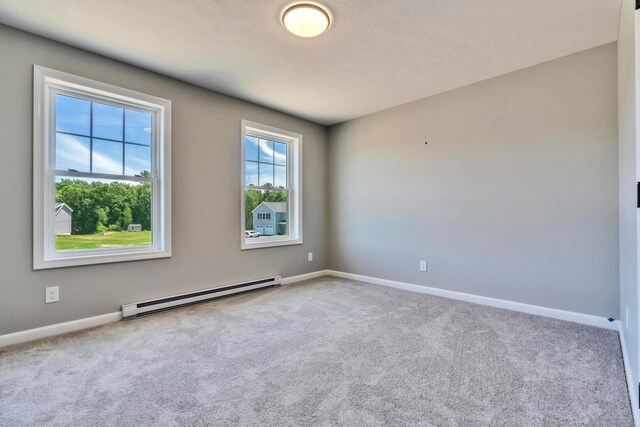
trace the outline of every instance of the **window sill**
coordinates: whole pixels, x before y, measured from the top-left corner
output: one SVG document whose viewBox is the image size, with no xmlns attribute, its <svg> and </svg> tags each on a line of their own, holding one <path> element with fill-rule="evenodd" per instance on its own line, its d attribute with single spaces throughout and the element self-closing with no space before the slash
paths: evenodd
<svg viewBox="0 0 640 427">
<path fill-rule="evenodd" d="M 242 238 L 241 245 L 241 250 L 245 250 L 265 248 L 283 246 L 295 245 L 299 245 L 303 243 L 302 238 L 295 239 L 293 238 Z"/>
<path fill-rule="evenodd" d="M 89 253 L 85 252 L 74 256 L 70 251 L 68 256 L 51 257 L 46 259 L 34 260 L 33 270 L 37 270 L 68 267 L 99 264 L 144 260 L 147 259 L 170 258 L 171 254 L 170 251 L 162 250 L 143 250 L 120 251 L 113 253 Z"/>
</svg>

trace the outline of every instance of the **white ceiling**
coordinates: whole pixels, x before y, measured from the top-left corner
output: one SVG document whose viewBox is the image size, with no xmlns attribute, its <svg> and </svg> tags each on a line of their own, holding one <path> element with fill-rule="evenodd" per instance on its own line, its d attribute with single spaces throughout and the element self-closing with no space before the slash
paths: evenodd
<svg viewBox="0 0 640 427">
<path fill-rule="evenodd" d="M 621 0 L 323 0 L 335 18 L 330 31 L 314 39 L 298 38 L 286 32 L 279 22 L 280 13 L 292 0 L 3 0 L 0 4 L 0 22 L 18 28 L 227 94 L 273 108 L 323 124 L 333 124 L 617 40 Z"/>
</svg>

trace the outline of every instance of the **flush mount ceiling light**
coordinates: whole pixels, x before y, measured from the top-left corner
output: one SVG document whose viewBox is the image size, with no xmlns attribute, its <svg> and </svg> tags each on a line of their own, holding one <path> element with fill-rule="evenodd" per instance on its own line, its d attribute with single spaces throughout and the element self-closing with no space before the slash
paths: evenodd
<svg viewBox="0 0 640 427">
<path fill-rule="evenodd" d="M 285 28 L 294 35 L 307 38 L 317 36 L 325 32 L 329 27 L 331 22 L 329 12 L 319 5 L 308 3 L 299 3 L 289 7 L 282 13 L 282 22 Z"/>
</svg>

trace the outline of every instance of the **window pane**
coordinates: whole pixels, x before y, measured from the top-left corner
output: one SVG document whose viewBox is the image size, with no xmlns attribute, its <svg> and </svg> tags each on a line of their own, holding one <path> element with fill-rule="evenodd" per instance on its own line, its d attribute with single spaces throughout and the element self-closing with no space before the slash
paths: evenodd
<svg viewBox="0 0 640 427">
<path fill-rule="evenodd" d="M 123 143 L 101 140 L 97 139 L 93 139 L 92 166 L 92 172 L 96 173 L 117 174 L 123 174 Z"/>
<path fill-rule="evenodd" d="M 283 143 L 274 142 L 274 163 L 277 164 L 282 165 L 286 165 L 287 163 L 287 145 Z"/>
<path fill-rule="evenodd" d="M 274 176 L 274 166 L 270 164 L 266 164 L 260 163 L 259 166 L 259 185 L 262 186 L 270 185 L 273 186 Z"/>
<path fill-rule="evenodd" d="M 271 141 L 260 139 L 259 141 L 260 153 L 259 160 L 260 162 L 273 163 L 273 142 Z"/>
<path fill-rule="evenodd" d="M 125 174 L 130 175 L 151 176 L 151 147 L 129 144 L 125 144 Z"/>
<path fill-rule="evenodd" d="M 90 172 L 90 138 L 82 137 L 60 133 L 56 133 L 55 164 L 55 168 L 59 170 L 68 170 L 70 169 L 82 172 Z"/>
<path fill-rule="evenodd" d="M 94 137 L 110 139 L 121 141 L 123 140 L 123 110 L 124 109 L 93 102 L 93 132 L 92 136 Z"/>
<path fill-rule="evenodd" d="M 131 183 L 122 181 L 82 179 L 72 179 L 56 177 L 55 231 L 56 250 L 60 251 L 137 246 L 147 246 L 152 244 L 151 223 L 151 183 Z"/>
<path fill-rule="evenodd" d="M 90 101 L 83 100 L 67 96 L 56 94 L 56 124 L 55 122 L 56 131 L 66 132 L 83 135 L 90 136 Z"/>
<path fill-rule="evenodd" d="M 275 168 L 274 187 L 279 188 L 287 188 L 287 171 L 285 166 L 275 166 Z"/>
<path fill-rule="evenodd" d="M 125 141 L 130 142 L 148 145 L 151 145 L 152 114 L 148 113 L 129 110 L 125 110 Z"/>
<path fill-rule="evenodd" d="M 245 164 L 245 186 L 258 186 L 258 163 L 254 162 L 246 161 Z"/>
<path fill-rule="evenodd" d="M 245 159 L 248 160 L 259 161 L 258 152 L 258 139 L 253 137 L 245 137 Z"/>
<path fill-rule="evenodd" d="M 245 190 L 245 238 L 252 239 L 277 235 L 288 235 L 288 219 L 287 192 L 283 191 L 248 189 Z"/>
</svg>

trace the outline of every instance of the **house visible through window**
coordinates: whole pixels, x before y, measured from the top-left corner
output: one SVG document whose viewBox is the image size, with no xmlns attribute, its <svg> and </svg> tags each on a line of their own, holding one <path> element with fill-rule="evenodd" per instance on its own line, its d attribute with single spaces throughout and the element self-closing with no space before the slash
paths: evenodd
<svg viewBox="0 0 640 427">
<path fill-rule="evenodd" d="M 151 171 L 152 137 L 152 112 L 114 106 L 88 99 L 55 93 L 55 195 L 56 203 L 69 207 L 72 213 L 66 218 L 70 223 L 71 233 L 60 234 L 56 229 L 56 251 L 91 249 L 111 247 L 148 246 L 152 245 L 152 175 Z"/>
<path fill-rule="evenodd" d="M 242 194 L 243 218 L 242 249 L 302 243 L 300 194 L 301 150 L 302 135 L 254 123 L 243 121 L 242 128 L 242 175 L 243 187 Z"/>
<path fill-rule="evenodd" d="M 168 193 L 169 144 L 170 102 L 161 99 L 36 66 L 34 75 L 38 84 L 34 97 L 35 107 L 34 163 L 35 169 L 34 190 L 36 194 L 34 209 L 34 268 L 40 268 L 169 256 L 170 240 L 167 220 L 170 214 Z"/>
</svg>

